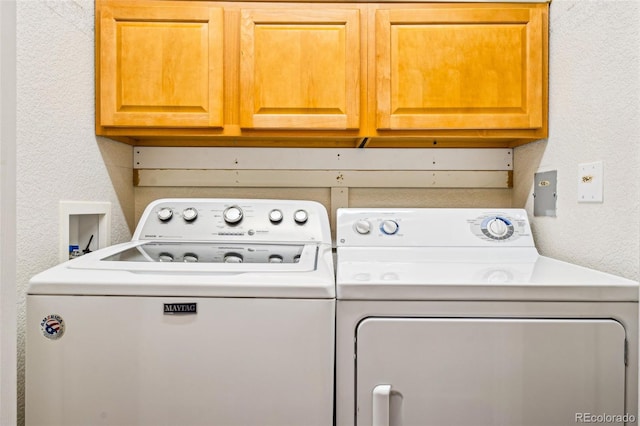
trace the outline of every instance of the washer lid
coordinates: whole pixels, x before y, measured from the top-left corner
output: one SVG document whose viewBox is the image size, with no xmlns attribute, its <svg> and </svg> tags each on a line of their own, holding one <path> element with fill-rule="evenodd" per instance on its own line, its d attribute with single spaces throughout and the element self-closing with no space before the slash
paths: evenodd
<svg viewBox="0 0 640 426">
<path fill-rule="evenodd" d="M 325 244 L 281 245 L 291 251 L 279 251 L 284 258 L 282 263 L 262 262 L 270 256 L 257 250 L 262 245 L 243 245 L 247 257 L 254 256 L 253 261 L 239 263 L 211 262 L 205 263 L 186 261 L 184 252 L 176 251 L 183 258 L 175 258 L 176 262 L 157 261 L 153 256 L 160 256 L 162 250 L 167 248 L 166 244 L 158 245 L 138 241 L 126 243 L 99 250 L 56 266 L 38 274 L 29 281 L 28 295 L 107 295 L 130 296 L 222 297 L 276 298 L 299 298 L 330 299 L 335 297 L 335 281 L 331 247 Z M 221 252 L 224 246 L 212 244 L 209 251 L 201 251 L 203 257 Z M 193 249 L 192 244 L 169 244 L 175 250 L 179 247 Z M 299 262 L 292 261 L 300 249 Z M 256 250 L 249 254 L 249 247 Z M 233 246 L 236 251 L 241 247 Z"/>
<path fill-rule="evenodd" d="M 68 263 L 70 269 L 142 271 L 151 272 L 222 273 L 255 272 L 300 272 L 316 270 L 318 245 L 314 244 L 261 244 L 214 242 L 170 242 L 138 241 L 108 248 L 86 255 Z"/>
<path fill-rule="evenodd" d="M 170 263 L 181 262 L 193 264 L 218 264 L 222 263 L 231 264 L 290 264 L 299 263 L 305 248 L 305 244 L 261 244 L 239 243 L 216 243 L 194 242 L 190 243 L 178 242 L 147 242 L 142 244 L 126 249 L 102 259 L 103 262 L 155 262 Z M 309 253 L 313 254 L 312 245 L 304 255 L 310 258 Z"/>
</svg>

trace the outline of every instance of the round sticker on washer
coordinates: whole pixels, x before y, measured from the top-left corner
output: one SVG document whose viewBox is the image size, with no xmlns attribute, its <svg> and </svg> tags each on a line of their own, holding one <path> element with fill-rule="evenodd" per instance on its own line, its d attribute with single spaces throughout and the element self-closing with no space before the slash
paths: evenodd
<svg viewBox="0 0 640 426">
<path fill-rule="evenodd" d="M 52 314 L 47 316 L 42 320 L 40 325 L 43 335 L 47 338 L 52 340 L 56 340 L 62 337 L 64 333 L 65 329 L 65 325 L 62 317 L 56 314 Z"/>
</svg>

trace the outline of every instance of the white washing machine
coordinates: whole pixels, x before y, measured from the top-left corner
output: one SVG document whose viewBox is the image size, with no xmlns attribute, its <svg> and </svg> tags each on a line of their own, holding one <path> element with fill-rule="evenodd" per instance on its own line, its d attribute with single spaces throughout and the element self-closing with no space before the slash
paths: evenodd
<svg viewBox="0 0 640 426">
<path fill-rule="evenodd" d="M 26 425 L 201 426 L 315 425 L 324 426 L 333 424 L 335 285 L 330 233 L 326 209 L 318 203 L 305 201 L 218 199 L 161 199 L 147 206 L 131 242 L 106 248 L 62 264 L 35 276 L 30 282 L 27 298 Z"/>
<path fill-rule="evenodd" d="M 337 299 L 336 417 L 338 426 L 415 426 L 430 425 L 553 426 L 586 423 L 637 424 L 638 376 L 638 283 L 538 255 L 524 209 L 339 209 L 337 219 Z"/>
</svg>

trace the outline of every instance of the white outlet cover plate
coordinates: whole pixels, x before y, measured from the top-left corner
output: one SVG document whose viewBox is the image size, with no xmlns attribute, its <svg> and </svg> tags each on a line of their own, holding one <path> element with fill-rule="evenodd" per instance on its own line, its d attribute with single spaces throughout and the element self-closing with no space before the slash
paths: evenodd
<svg viewBox="0 0 640 426">
<path fill-rule="evenodd" d="M 579 164 L 578 183 L 578 202 L 583 203 L 603 203 L 603 164 L 602 160 L 597 162 Z"/>
</svg>

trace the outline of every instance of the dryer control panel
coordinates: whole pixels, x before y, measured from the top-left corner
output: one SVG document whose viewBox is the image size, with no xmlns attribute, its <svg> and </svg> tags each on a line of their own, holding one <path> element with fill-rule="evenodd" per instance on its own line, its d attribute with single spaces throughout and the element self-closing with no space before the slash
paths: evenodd
<svg viewBox="0 0 640 426">
<path fill-rule="evenodd" d="M 331 239 L 327 212 L 323 205 L 312 201 L 248 199 L 161 199 L 149 204 L 142 216 L 132 240 L 177 241 L 208 241 L 301 242 L 331 243 Z"/>
<path fill-rule="evenodd" d="M 456 209 L 434 208 L 394 209 L 377 208 L 371 209 L 344 208 L 338 209 L 337 224 L 337 246 L 396 247 L 477 247 L 488 246 L 535 247 L 526 211 L 522 209 Z"/>
</svg>

